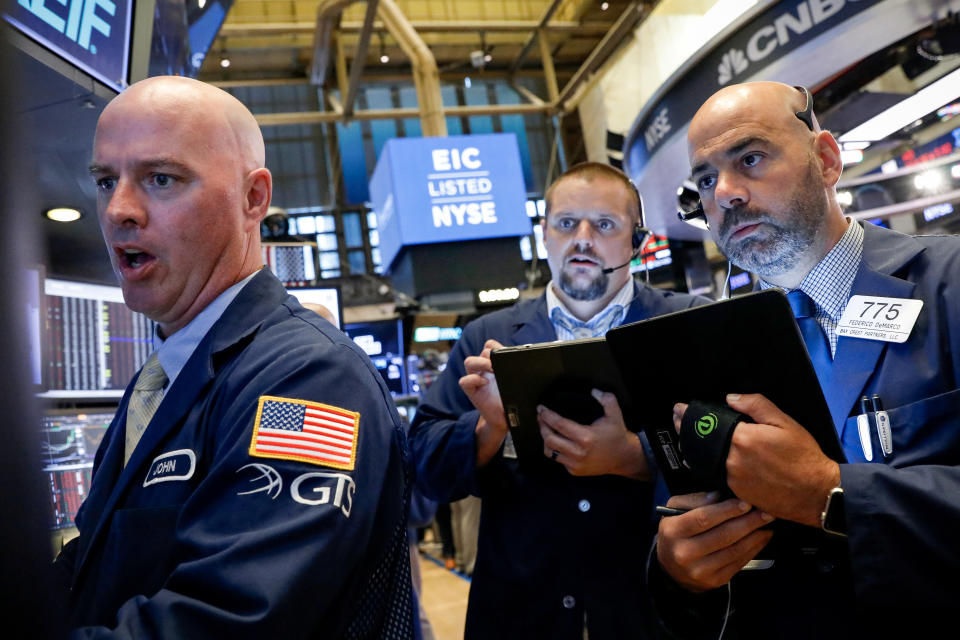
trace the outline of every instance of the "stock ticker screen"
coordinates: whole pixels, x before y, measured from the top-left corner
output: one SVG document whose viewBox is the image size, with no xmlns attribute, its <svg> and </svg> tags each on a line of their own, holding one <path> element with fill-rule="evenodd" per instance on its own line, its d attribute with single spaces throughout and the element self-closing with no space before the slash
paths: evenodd
<svg viewBox="0 0 960 640">
<path fill-rule="evenodd" d="M 45 282 L 45 305 L 44 348 L 45 386 L 50 391 L 79 392 L 122 391 L 152 351 L 153 322 L 141 314 L 132 311 L 124 304 L 120 287 L 114 287 L 50 279 Z"/>
<path fill-rule="evenodd" d="M 52 528 L 57 529 L 73 526 L 78 509 L 88 493 L 91 481 L 94 456 L 115 413 L 112 408 L 49 410 L 41 419 L 41 446 L 43 469 L 49 483 Z"/>
</svg>

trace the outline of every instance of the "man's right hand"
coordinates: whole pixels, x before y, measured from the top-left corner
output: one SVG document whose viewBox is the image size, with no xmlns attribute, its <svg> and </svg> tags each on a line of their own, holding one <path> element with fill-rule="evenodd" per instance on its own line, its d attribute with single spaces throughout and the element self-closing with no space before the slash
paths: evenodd
<svg viewBox="0 0 960 640">
<path fill-rule="evenodd" d="M 493 370 L 490 355 L 493 350 L 504 346 L 495 340 L 487 340 L 481 353 L 477 356 L 467 357 L 464 361 L 466 373 L 459 381 L 460 387 L 480 414 L 475 430 L 477 449 L 477 466 L 481 467 L 491 460 L 499 449 L 508 431 L 505 415 Z"/>
<path fill-rule="evenodd" d="M 748 504 L 736 498 L 718 502 L 716 494 L 697 493 L 672 497 L 666 506 L 691 510 L 682 515 L 662 517 L 659 526 L 657 548 L 657 557 L 662 569 L 679 585 L 692 592 L 700 592 L 716 588 L 725 584 L 768 543 L 773 534 L 770 530 L 759 530 L 773 520 L 770 515 L 754 509 Z"/>
</svg>

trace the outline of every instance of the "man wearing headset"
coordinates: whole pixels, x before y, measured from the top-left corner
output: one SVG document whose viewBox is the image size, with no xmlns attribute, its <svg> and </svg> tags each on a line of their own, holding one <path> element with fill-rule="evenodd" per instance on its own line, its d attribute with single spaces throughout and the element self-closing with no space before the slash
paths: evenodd
<svg viewBox="0 0 960 640">
<path fill-rule="evenodd" d="M 807 431 L 763 397 L 731 391 L 726 403 L 748 417 L 736 425 L 725 467 L 733 499 L 701 494 L 674 496 L 667 505 L 691 511 L 661 520 L 656 551 L 650 566 L 651 591 L 662 620 L 680 637 L 717 637 L 723 627 L 740 637 L 891 637 L 895 633 L 921 633 L 952 613 L 960 561 L 955 549 L 960 517 L 960 238 L 948 236 L 911 237 L 844 217 L 834 190 L 842 170 L 838 144 L 813 118 L 808 90 L 770 82 L 730 86 L 713 95 L 693 118 L 687 138 L 693 176 L 712 235 L 731 262 L 760 276 L 761 287 L 776 286 L 788 291 L 848 462 L 841 465 L 825 456 Z M 773 567 L 760 571 L 740 571 L 772 538 L 765 524 L 781 518 L 825 530 L 820 546 L 802 549 L 777 548 Z M 903 342 L 845 336 L 846 317 L 873 318 L 875 308 L 909 334 Z M 676 406 L 675 420 L 682 416 L 686 405 Z"/>
<path fill-rule="evenodd" d="M 419 482 L 426 495 L 447 502 L 471 494 L 482 497 L 478 553 L 467 612 L 466 637 L 582 639 L 586 629 L 591 639 L 645 637 L 651 629 L 642 578 L 643 560 L 635 554 L 639 538 L 652 538 L 647 516 L 652 498 L 648 457 L 637 435 L 626 428 L 614 394 L 593 391 L 605 414 L 590 426 L 580 425 L 544 408 L 539 415 L 545 455 L 567 470 L 546 479 L 525 474 L 518 466 L 490 361 L 490 351 L 501 346 L 600 336 L 613 326 L 687 308 L 703 300 L 686 294 L 673 294 L 633 283 L 627 265 L 643 243 L 639 194 L 626 176 L 608 165 L 586 162 L 570 169 L 547 190 L 544 238 L 553 279 L 543 296 L 485 316 L 467 325 L 449 357 L 447 368 L 430 390 L 412 426 L 412 443 Z"/>
</svg>

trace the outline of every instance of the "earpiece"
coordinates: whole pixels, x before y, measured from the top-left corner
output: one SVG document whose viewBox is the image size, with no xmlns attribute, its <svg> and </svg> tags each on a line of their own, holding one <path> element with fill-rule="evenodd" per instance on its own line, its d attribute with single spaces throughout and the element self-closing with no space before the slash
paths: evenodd
<svg viewBox="0 0 960 640">
<path fill-rule="evenodd" d="M 692 220 L 699 218 L 706 218 L 702 204 L 699 199 L 696 201 L 696 205 L 691 211 L 685 211 L 681 208 L 678 208 L 677 214 L 679 219 L 683 222 L 689 222 Z"/>
</svg>

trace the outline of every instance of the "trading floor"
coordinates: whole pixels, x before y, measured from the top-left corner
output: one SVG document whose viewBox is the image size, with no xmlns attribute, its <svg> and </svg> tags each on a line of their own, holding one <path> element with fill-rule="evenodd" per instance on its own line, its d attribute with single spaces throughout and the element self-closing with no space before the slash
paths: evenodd
<svg viewBox="0 0 960 640">
<path fill-rule="evenodd" d="M 467 600 L 470 584 L 469 579 L 458 573 L 445 569 L 440 561 L 431 556 L 419 553 L 422 584 L 422 603 L 430 622 L 435 640 L 458 640 L 463 638 L 465 622 Z"/>
</svg>

